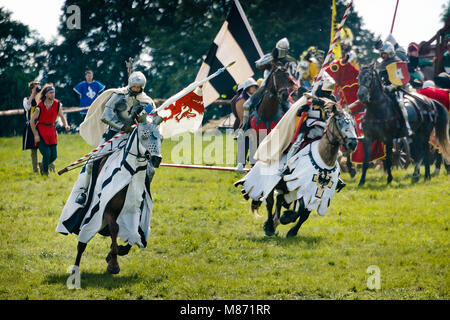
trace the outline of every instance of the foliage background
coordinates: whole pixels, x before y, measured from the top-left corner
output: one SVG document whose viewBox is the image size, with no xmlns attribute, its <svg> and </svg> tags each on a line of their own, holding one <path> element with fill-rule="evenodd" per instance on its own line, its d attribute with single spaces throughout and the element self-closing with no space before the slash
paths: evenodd
<svg viewBox="0 0 450 320">
<path fill-rule="evenodd" d="M 136 61 L 135 68 L 145 73 L 149 82 L 145 90 L 153 98 L 168 98 L 193 81 L 212 42 L 227 16 L 233 0 L 153 0 L 66 0 L 62 9 L 65 13 L 70 5 L 78 5 L 81 11 L 81 29 L 68 29 L 66 21 L 70 15 L 60 16 L 59 35 L 52 43 L 46 43 L 24 25 L 11 20 L 9 13 L 3 8 L 0 12 L 0 43 L 4 52 L 0 55 L 0 69 L 2 76 L 0 83 L 1 110 L 21 108 L 23 97 L 28 95 L 27 82 L 38 78 L 45 82 L 53 82 L 56 86 L 56 96 L 66 106 L 78 106 L 79 98 L 72 89 L 77 83 L 84 80 L 84 71 L 92 68 L 95 77 L 109 88 L 124 86 L 127 80 L 127 73 L 124 61 L 131 57 Z M 275 1 L 269 0 L 241 0 L 240 2 L 264 52 L 270 52 L 277 41 L 285 36 L 290 40 L 292 56 L 297 57 L 312 44 L 325 51 L 329 48 L 331 23 L 331 0 L 285 0 Z M 374 35 L 361 27 L 361 18 L 352 10 L 346 25 L 351 27 L 356 39 L 354 43 L 359 56 L 359 61 L 363 63 L 371 60 Z M 24 116 L 0 117 L 0 136 L 22 133 Z M 337 1 L 337 20 L 341 19 L 346 7 L 342 1 Z M 69 114 L 69 122 L 77 124 L 80 120 L 77 114 Z M 231 112 L 223 109 L 212 112 Z M 213 115 L 205 114 L 206 120 Z"/>
</svg>

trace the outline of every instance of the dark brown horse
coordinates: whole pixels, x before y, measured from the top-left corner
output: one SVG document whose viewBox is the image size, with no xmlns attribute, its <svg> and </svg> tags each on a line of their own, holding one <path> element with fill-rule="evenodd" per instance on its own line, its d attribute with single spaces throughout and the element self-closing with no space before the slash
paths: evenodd
<svg viewBox="0 0 450 320">
<path fill-rule="evenodd" d="M 119 168 L 115 168 L 113 172 L 117 172 L 121 170 L 129 171 L 132 177 L 140 173 L 138 177 L 142 179 L 137 182 L 143 184 L 143 189 L 150 194 L 150 184 L 156 169 L 154 168 L 158 168 L 161 161 L 161 137 L 158 130 L 158 125 L 148 122 L 144 122 L 139 124 L 135 130 L 131 133 L 126 145 L 116 152 L 121 152 L 120 157 L 123 159 Z M 126 201 L 129 184 L 127 184 L 111 198 L 104 208 L 103 217 L 102 229 L 98 231 L 102 236 L 111 236 L 111 249 L 106 258 L 108 264 L 107 271 L 112 274 L 118 274 L 120 270 L 117 257 L 127 255 L 133 245 L 128 244 L 124 246 L 118 245 L 117 240 L 119 232 L 119 225 L 117 221 Z M 94 185 L 90 187 L 92 194 L 95 189 L 95 184 L 106 184 L 111 177 L 106 177 L 100 181 L 100 174 L 107 160 L 106 156 L 105 158 L 97 160 L 93 167 L 94 172 L 92 180 Z M 77 247 L 77 254 L 74 266 L 74 270 L 79 269 L 79 267 L 82 255 L 88 243 L 79 241 Z M 143 234 L 146 230 L 138 230 L 141 239 L 144 238 Z M 93 201 L 90 194 L 88 202 L 85 206 L 90 209 L 89 201 Z M 79 232 L 80 224 L 73 233 Z M 142 241 L 146 246 L 146 238 Z M 144 227 L 139 226 L 139 229 L 146 229 Z M 148 230 L 149 218 L 146 227 Z M 130 162 L 126 159 L 131 159 Z"/>
<path fill-rule="evenodd" d="M 266 85 L 260 88 L 262 92 L 254 94 L 260 94 L 262 97 L 261 101 L 257 106 L 256 110 L 251 110 L 250 121 L 250 127 L 256 131 L 259 135 L 260 130 L 265 130 L 267 134 L 273 129 L 284 114 L 289 108 L 289 96 L 294 86 L 287 68 L 278 64 L 274 64 L 272 69 L 266 81 Z"/>
</svg>

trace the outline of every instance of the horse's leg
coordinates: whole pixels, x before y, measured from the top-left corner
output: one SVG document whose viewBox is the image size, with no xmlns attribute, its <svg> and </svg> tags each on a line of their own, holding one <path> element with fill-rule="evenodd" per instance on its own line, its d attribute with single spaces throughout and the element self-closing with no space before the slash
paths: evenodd
<svg viewBox="0 0 450 320">
<path fill-rule="evenodd" d="M 277 227 L 280 223 L 280 215 L 282 207 L 284 203 L 284 194 L 280 193 L 276 196 L 276 202 L 275 213 L 273 217 L 274 225 L 274 229 L 275 231 Z"/>
<path fill-rule="evenodd" d="M 299 210 L 299 213 L 300 217 L 296 224 L 290 229 L 286 236 L 287 238 L 294 237 L 296 236 L 301 226 L 309 217 L 311 211 L 305 208 L 304 204 L 303 203 L 303 199 L 300 199 L 301 203 L 298 210 Z"/>
<path fill-rule="evenodd" d="M 284 225 L 295 222 L 299 216 L 300 212 L 299 206 L 300 207 L 303 203 L 302 199 L 301 201 L 298 200 L 294 201 L 294 205 L 292 210 L 289 209 L 284 211 L 283 214 L 280 219 L 280 223 Z"/>
<path fill-rule="evenodd" d="M 430 150 L 428 140 L 429 142 L 429 136 L 428 139 L 424 139 L 424 143 L 425 142 L 423 147 L 424 153 L 424 159 L 425 171 L 424 180 L 431 180 L 430 167 Z"/>
<path fill-rule="evenodd" d="M 386 154 L 385 169 L 387 173 L 388 177 L 387 178 L 387 184 L 389 184 L 391 183 L 393 178 L 392 175 L 391 168 L 392 170 L 392 153 L 393 141 L 389 139 L 387 140 L 389 141 L 385 141 L 386 150 Z"/>
<path fill-rule="evenodd" d="M 362 186 L 365 184 L 366 176 L 367 169 L 369 168 L 369 162 L 371 149 L 372 141 L 370 140 L 366 137 L 363 142 L 364 150 L 364 157 L 362 169 L 362 174 L 358 186 Z"/>
<path fill-rule="evenodd" d="M 356 170 L 353 168 L 351 160 L 351 154 L 349 151 L 347 154 L 347 159 L 346 164 L 349 171 L 349 173 L 352 179 L 353 178 L 354 178 L 356 174 Z"/>
<path fill-rule="evenodd" d="M 119 231 L 119 226 L 116 221 L 114 214 L 107 205 L 104 216 L 105 220 L 108 225 L 112 242 L 111 245 L 110 258 L 108 264 L 107 271 L 112 274 L 118 274 L 120 271 L 120 269 L 117 258 L 119 251 L 117 240 L 117 236 Z"/>
<path fill-rule="evenodd" d="M 435 169 L 433 173 L 433 175 L 439 176 L 440 172 L 440 170 L 442 163 L 442 155 L 440 153 L 436 152 Z"/>
<path fill-rule="evenodd" d="M 87 245 L 87 243 L 83 243 L 79 241 L 77 245 L 77 254 L 76 259 L 74 265 L 75 266 L 79 268 L 80 263 L 82 255 Z"/>
<path fill-rule="evenodd" d="M 274 224 L 272 211 L 274 203 L 274 191 L 272 190 L 270 194 L 268 196 L 266 200 L 266 204 L 268 216 L 267 219 L 264 224 L 264 230 L 266 235 L 269 236 L 273 236 L 275 232 L 275 229 Z"/>
<path fill-rule="evenodd" d="M 121 245 L 118 246 L 118 256 L 124 256 L 128 254 L 132 246 L 133 245 L 127 244 L 125 246 Z M 112 251 L 110 251 L 105 259 L 108 264 L 111 259 L 112 255 Z"/>
<path fill-rule="evenodd" d="M 412 176 L 412 182 L 418 182 L 420 178 L 420 167 L 423 161 L 424 156 L 423 143 L 421 137 L 416 137 L 418 138 L 413 138 L 413 142 L 416 156 L 415 163 L 415 167 L 414 172 Z"/>
</svg>

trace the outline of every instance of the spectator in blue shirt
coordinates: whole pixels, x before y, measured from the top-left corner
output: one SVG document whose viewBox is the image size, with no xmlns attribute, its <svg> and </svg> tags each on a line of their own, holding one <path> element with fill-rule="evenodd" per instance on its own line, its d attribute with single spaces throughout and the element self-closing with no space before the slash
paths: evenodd
<svg viewBox="0 0 450 320">
<path fill-rule="evenodd" d="M 88 69 L 85 73 L 85 81 L 81 82 L 73 88 L 76 93 L 80 96 L 80 107 L 89 107 L 92 103 L 97 97 L 106 87 L 100 82 L 93 79 L 93 71 Z M 80 113 L 83 119 L 86 115 L 88 110 L 81 110 Z"/>
</svg>

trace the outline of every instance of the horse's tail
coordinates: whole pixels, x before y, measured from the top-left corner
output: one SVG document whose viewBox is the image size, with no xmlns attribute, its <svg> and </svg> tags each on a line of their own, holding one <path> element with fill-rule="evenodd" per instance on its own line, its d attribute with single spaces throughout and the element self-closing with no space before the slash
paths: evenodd
<svg viewBox="0 0 450 320">
<path fill-rule="evenodd" d="M 437 102 L 433 102 L 438 112 L 437 121 L 435 127 L 436 136 L 443 156 L 447 161 L 450 161 L 450 149 L 449 126 L 449 117 L 448 112 L 442 104 Z"/>
</svg>

